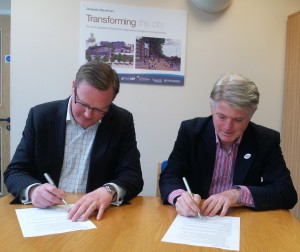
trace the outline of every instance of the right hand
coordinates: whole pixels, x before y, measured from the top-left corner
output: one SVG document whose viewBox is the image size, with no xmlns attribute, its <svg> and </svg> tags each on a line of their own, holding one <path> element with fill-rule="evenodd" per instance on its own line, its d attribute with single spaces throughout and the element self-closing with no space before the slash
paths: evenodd
<svg viewBox="0 0 300 252">
<path fill-rule="evenodd" d="M 62 199 L 66 199 L 66 195 L 64 191 L 48 183 L 47 183 L 35 186 L 33 186 L 29 191 L 29 197 L 33 205 L 39 208 L 46 208 L 46 207 L 58 204 L 62 202 Z"/>
<path fill-rule="evenodd" d="M 91 215 L 97 210 L 97 214 L 96 219 L 99 220 L 101 219 L 105 210 L 109 207 L 112 200 L 112 196 L 104 187 L 100 187 L 100 188 L 86 194 L 73 205 L 68 211 L 69 213 L 68 218 L 72 220 L 73 221 L 78 221 L 79 219 L 82 221 L 86 221 L 89 217 Z"/>
<path fill-rule="evenodd" d="M 175 206 L 176 210 L 179 215 L 186 216 L 197 216 L 200 211 L 199 204 L 200 206 L 201 199 L 200 195 L 196 194 L 192 195 L 194 196 L 193 200 L 188 192 L 184 192 L 177 200 Z"/>
</svg>

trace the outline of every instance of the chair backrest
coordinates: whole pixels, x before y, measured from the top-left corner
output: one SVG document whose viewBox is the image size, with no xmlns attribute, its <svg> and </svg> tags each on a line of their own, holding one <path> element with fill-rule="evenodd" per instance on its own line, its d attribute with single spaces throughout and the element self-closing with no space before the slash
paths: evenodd
<svg viewBox="0 0 300 252">
<path fill-rule="evenodd" d="M 166 168 L 168 161 L 169 160 L 164 160 L 166 161 L 160 162 L 158 163 L 157 172 L 157 180 L 156 195 L 158 197 L 160 197 L 159 183 L 160 173 Z"/>
<path fill-rule="evenodd" d="M 161 165 L 161 172 L 165 169 L 168 163 L 168 160 L 166 160 L 162 162 Z"/>
</svg>

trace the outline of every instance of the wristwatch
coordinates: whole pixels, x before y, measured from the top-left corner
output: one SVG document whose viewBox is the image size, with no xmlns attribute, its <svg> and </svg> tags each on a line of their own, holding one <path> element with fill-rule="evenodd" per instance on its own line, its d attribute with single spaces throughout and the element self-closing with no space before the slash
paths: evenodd
<svg viewBox="0 0 300 252">
<path fill-rule="evenodd" d="M 117 196 L 117 192 L 116 188 L 112 185 L 108 184 L 106 184 L 102 186 L 107 189 L 107 190 L 112 196 L 112 202 L 116 200 Z"/>
</svg>

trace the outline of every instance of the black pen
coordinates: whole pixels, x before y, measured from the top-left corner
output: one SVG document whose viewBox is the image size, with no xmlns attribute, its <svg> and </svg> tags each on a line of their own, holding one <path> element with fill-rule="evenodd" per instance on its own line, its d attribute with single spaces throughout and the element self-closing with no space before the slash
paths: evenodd
<svg viewBox="0 0 300 252">
<path fill-rule="evenodd" d="M 194 199 L 193 196 L 193 195 L 187 181 L 185 177 L 183 177 L 183 181 L 187 190 L 190 195 L 192 199 Z M 201 212 L 198 212 L 198 216 L 201 220 L 202 218 L 202 217 L 200 213 Z"/>
<path fill-rule="evenodd" d="M 44 175 L 46 179 L 48 182 L 49 183 L 54 186 L 56 186 L 54 182 L 51 177 L 50 177 L 48 173 L 44 173 Z M 66 201 L 63 199 L 61 199 L 65 205 L 68 205 Z"/>
</svg>

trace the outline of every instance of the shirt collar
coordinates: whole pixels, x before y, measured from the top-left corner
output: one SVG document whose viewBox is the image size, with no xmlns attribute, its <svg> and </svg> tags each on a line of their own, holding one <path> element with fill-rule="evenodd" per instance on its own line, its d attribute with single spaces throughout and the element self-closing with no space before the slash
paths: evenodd
<svg viewBox="0 0 300 252">
<path fill-rule="evenodd" d="M 66 117 L 66 121 L 71 121 L 71 116 L 72 118 L 73 119 L 74 119 L 72 115 L 71 114 L 71 107 L 70 109 L 71 103 L 71 95 L 68 102 L 67 114 Z"/>
<path fill-rule="evenodd" d="M 232 146 L 239 145 L 242 139 L 243 135 L 241 135 L 238 139 Z M 216 144 L 221 146 L 221 144 L 219 138 L 217 134 L 217 132 L 215 132 L 216 140 Z"/>
</svg>

